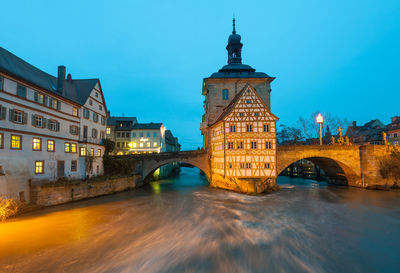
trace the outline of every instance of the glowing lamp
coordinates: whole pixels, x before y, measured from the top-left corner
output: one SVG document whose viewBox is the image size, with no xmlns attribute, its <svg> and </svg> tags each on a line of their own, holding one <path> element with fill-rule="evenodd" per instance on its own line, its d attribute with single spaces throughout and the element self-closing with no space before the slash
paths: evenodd
<svg viewBox="0 0 400 273">
<path fill-rule="evenodd" d="M 316 118 L 316 122 L 319 124 L 322 124 L 324 120 L 323 116 L 319 113 Z"/>
</svg>

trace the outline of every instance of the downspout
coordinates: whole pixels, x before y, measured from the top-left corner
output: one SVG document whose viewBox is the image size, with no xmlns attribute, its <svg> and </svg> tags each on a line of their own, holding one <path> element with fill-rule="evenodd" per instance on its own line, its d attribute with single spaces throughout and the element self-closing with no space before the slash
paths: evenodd
<svg viewBox="0 0 400 273">
<path fill-rule="evenodd" d="M 226 178 L 226 148 L 225 146 L 226 142 L 225 135 L 225 121 L 223 121 L 223 132 L 224 138 L 223 142 L 224 154 L 224 178 Z"/>
</svg>

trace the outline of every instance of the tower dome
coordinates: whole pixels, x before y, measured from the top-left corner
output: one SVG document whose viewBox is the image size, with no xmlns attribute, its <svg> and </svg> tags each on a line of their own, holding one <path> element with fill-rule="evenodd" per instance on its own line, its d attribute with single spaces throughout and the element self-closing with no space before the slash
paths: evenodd
<svg viewBox="0 0 400 273">
<path fill-rule="evenodd" d="M 241 58 L 241 50 L 243 45 L 241 42 L 241 37 L 240 35 L 236 33 L 235 24 L 235 18 L 233 18 L 233 29 L 232 33 L 229 37 L 228 40 L 228 44 L 226 48 L 228 52 L 228 64 L 241 64 L 242 59 Z"/>
</svg>

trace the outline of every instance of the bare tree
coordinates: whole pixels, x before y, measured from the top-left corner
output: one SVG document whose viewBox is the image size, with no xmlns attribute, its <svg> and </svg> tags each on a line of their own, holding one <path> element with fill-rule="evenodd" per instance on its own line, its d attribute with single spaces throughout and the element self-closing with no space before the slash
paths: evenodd
<svg viewBox="0 0 400 273">
<path fill-rule="evenodd" d="M 277 132 L 277 139 L 279 144 L 286 145 L 290 145 L 297 144 L 301 141 L 304 140 L 304 137 L 301 130 L 297 128 L 294 127 L 290 127 L 282 124 L 278 127 L 281 129 Z"/>
<path fill-rule="evenodd" d="M 336 135 L 338 127 L 342 128 L 344 133 L 346 131 L 348 126 L 349 126 L 349 122 L 346 118 L 342 119 L 337 116 L 335 116 L 328 112 L 323 112 L 317 111 L 313 113 L 307 118 L 299 117 L 298 122 L 302 132 L 306 138 L 314 138 L 318 137 L 319 130 L 319 126 L 316 121 L 316 117 L 320 112 L 324 118 L 323 127 L 329 126 L 331 130 L 333 135 Z"/>
</svg>

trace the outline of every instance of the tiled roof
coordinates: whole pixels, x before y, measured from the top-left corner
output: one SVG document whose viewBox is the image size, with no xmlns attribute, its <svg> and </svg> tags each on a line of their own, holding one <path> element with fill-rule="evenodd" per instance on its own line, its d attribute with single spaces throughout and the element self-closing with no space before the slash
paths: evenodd
<svg viewBox="0 0 400 273">
<path fill-rule="evenodd" d="M 133 129 L 160 129 L 162 125 L 162 123 L 138 123 L 133 126 Z"/>
<path fill-rule="evenodd" d="M 110 116 L 107 120 L 107 125 L 112 125 L 116 126 L 118 122 L 125 122 L 129 121 L 133 123 L 131 124 L 137 124 L 137 118 L 135 117 L 126 117 Z"/>
<path fill-rule="evenodd" d="M 63 94 L 57 91 L 57 78 L 41 70 L 18 57 L 0 46 L 0 71 L 15 77 L 43 89 L 77 103 L 84 105 L 94 87 L 99 80 L 97 79 L 89 79 L 73 80 L 69 81 L 64 78 L 65 93 Z"/>
</svg>

